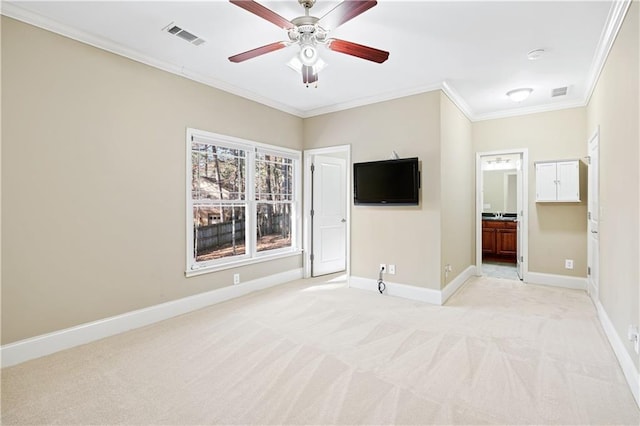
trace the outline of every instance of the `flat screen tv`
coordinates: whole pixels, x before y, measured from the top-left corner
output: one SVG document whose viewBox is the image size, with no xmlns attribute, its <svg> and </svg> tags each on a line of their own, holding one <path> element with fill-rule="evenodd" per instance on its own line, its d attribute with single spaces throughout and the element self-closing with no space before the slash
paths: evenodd
<svg viewBox="0 0 640 426">
<path fill-rule="evenodd" d="M 414 158 L 399 159 L 358 163 L 354 163 L 353 167 L 354 187 L 354 205 L 419 205 L 420 175 L 418 157 Z"/>
</svg>

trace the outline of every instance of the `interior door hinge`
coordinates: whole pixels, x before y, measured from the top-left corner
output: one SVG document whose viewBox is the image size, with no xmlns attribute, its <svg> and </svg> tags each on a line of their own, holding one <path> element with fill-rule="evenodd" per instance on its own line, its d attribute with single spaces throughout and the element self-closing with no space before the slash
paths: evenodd
<svg viewBox="0 0 640 426">
<path fill-rule="evenodd" d="M 311 172 L 313 173 L 315 170 L 315 166 L 312 162 L 311 167 Z"/>
<path fill-rule="evenodd" d="M 315 213 L 316 212 L 312 209 L 310 212 L 311 217 L 313 217 Z"/>
<path fill-rule="evenodd" d="M 314 262 L 314 256 L 315 258 L 314 254 L 310 254 L 310 261 L 313 262 Z"/>
<path fill-rule="evenodd" d="M 588 212 L 588 218 L 590 221 L 591 217 L 591 212 Z"/>
<path fill-rule="evenodd" d="M 587 275 L 590 276 L 591 274 L 591 268 L 592 267 L 588 266 L 587 271 Z"/>
</svg>

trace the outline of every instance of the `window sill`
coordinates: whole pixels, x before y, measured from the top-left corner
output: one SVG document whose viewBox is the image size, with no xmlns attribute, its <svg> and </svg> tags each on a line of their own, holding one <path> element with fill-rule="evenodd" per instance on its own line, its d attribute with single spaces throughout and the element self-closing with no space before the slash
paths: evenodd
<svg viewBox="0 0 640 426">
<path fill-rule="evenodd" d="M 274 260 L 297 256 L 301 255 L 304 252 L 298 248 L 297 250 L 269 255 L 265 255 L 253 258 L 227 262 L 222 264 L 206 266 L 197 269 L 184 271 L 186 278 L 214 272 L 255 264 Z"/>
</svg>

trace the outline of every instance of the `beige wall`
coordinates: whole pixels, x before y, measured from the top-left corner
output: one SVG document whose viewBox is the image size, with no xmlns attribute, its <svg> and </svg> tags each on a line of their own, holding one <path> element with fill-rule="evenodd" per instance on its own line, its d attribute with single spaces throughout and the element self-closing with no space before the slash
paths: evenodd
<svg viewBox="0 0 640 426">
<path fill-rule="evenodd" d="M 302 149 L 302 119 L 19 22 L 2 17 L 2 221 L 2 344 L 230 285 L 233 273 L 240 272 L 242 282 L 301 267 L 301 256 L 185 279 L 185 128 L 191 127 L 296 149 Z"/>
<path fill-rule="evenodd" d="M 607 314 L 635 363 L 636 368 L 640 368 L 640 361 L 626 337 L 628 325 L 640 323 L 639 293 L 640 275 L 638 268 L 640 261 L 639 235 L 640 231 L 640 195 L 637 191 L 640 187 L 639 162 L 640 158 L 639 103 L 640 92 L 639 81 L 639 21 L 640 7 L 638 2 L 633 2 L 628 12 L 587 108 L 587 126 L 590 136 L 600 125 L 600 205 L 601 209 L 600 234 L 600 265 L 599 298 Z"/>
<path fill-rule="evenodd" d="M 586 219 L 586 197 L 579 203 L 535 203 L 535 161 L 584 158 L 587 152 L 586 108 L 576 108 L 473 123 L 473 142 L 475 152 L 528 148 L 529 154 L 529 194 L 529 271 L 533 272 L 573 276 L 586 277 L 587 262 L 586 239 L 587 226 Z M 564 268 L 564 259 L 574 259 L 574 270 L 568 270 Z M 586 193 L 583 187 L 580 191 Z"/>
<path fill-rule="evenodd" d="M 441 257 L 441 286 L 443 287 L 467 268 L 475 262 L 475 224 L 474 220 L 475 204 L 475 189 L 474 156 L 472 146 L 472 126 L 470 122 L 444 93 L 441 93 L 441 167 Z M 447 264 L 451 265 L 452 271 L 446 274 L 444 268 Z"/>
<path fill-rule="evenodd" d="M 379 263 L 396 264 L 396 275 L 384 277 L 389 281 L 436 289 L 440 287 L 440 92 L 430 92 L 422 94 L 310 118 L 304 121 L 304 133 L 305 149 L 350 144 L 352 151 L 352 161 L 357 162 L 388 159 L 394 149 L 402 158 L 418 156 L 421 162 L 422 178 L 420 206 L 351 206 L 351 273 L 355 276 L 377 279 Z"/>
</svg>

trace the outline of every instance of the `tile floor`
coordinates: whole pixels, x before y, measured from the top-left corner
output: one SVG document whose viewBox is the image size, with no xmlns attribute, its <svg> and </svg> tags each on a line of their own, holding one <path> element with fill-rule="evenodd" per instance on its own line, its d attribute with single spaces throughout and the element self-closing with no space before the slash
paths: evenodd
<svg viewBox="0 0 640 426">
<path fill-rule="evenodd" d="M 509 279 L 515 280 L 519 280 L 516 270 L 516 266 L 515 264 L 499 262 L 488 262 L 484 261 L 482 265 L 482 271 L 483 275 L 491 277 Z"/>
</svg>

